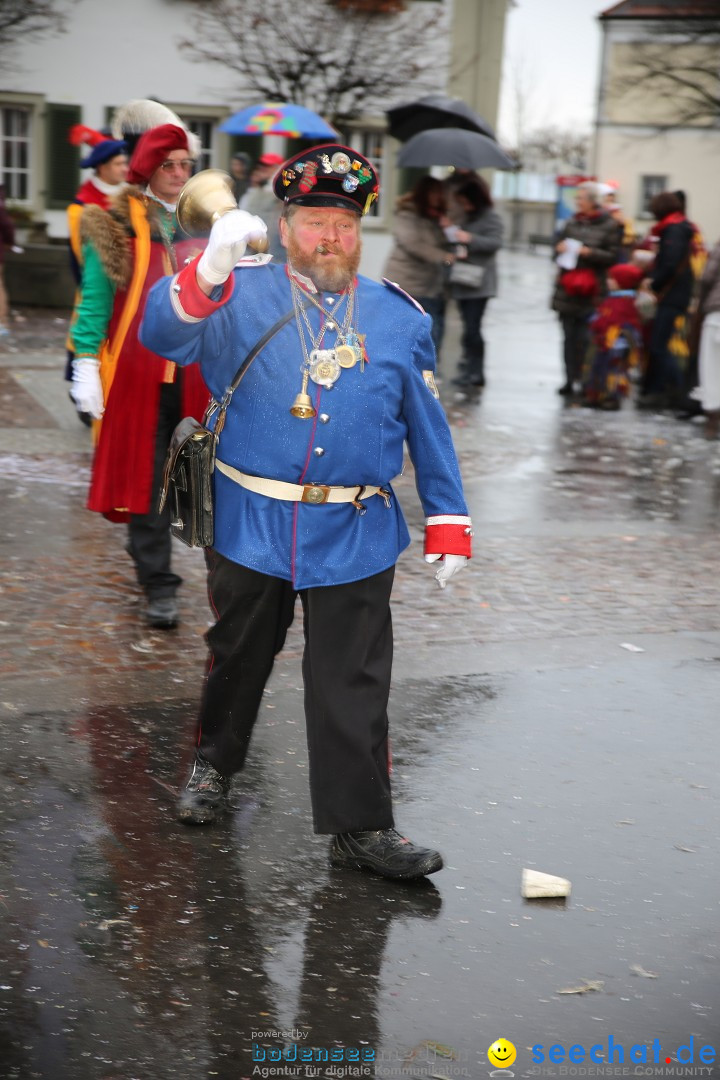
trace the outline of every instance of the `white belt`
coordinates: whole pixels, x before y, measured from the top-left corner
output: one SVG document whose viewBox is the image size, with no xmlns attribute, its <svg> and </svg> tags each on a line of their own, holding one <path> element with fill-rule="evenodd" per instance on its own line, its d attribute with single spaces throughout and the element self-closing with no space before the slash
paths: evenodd
<svg viewBox="0 0 720 1080">
<path fill-rule="evenodd" d="M 381 493 L 389 506 L 390 493 L 380 487 L 359 485 L 351 487 L 333 486 L 314 484 L 295 484 L 246 474 L 216 459 L 215 464 L 216 468 L 243 488 L 268 497 L 286 501 L 307 503 L 317 505 L 328 503 L 352 503 L 358 505 L 361 500 Z"/>
</svg>

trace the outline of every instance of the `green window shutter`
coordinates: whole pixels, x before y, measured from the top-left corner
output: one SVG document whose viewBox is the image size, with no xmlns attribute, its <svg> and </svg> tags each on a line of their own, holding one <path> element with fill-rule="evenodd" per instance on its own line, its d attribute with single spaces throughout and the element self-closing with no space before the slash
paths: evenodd
<svg viewBox="0 0 720 1080">
<path fill-rule="evenodd" d="M 81 122 L 81 107 L 72 105 L 46 104 L 46 204 L 49 209 L 63 209 L 74 199 L 79 183 L 79 171 L 80 149 L 68 143 L 68 133 L 73 124 Z"/>
</svg>

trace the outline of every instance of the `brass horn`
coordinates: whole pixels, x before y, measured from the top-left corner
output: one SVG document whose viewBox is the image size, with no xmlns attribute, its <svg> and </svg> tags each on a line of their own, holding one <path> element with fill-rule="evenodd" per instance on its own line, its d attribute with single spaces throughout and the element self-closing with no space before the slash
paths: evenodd
<svg viewBox="0 0 720 1080">
<path fill-rule="evenodd" d="M 181 229 L 190 237 L 207 236 L 214 222 L 226 213 L 237 208 L 237 203 L 233 194 L 231 177 L 222 170 L 208 169 L 200 172 L 190 178 L 180 191 L 176 209 L 178 223 Z M 260 252 L 267 250 L 267 239 L 263 236 L 248 240 L 248 246 Z"/>
</svg>

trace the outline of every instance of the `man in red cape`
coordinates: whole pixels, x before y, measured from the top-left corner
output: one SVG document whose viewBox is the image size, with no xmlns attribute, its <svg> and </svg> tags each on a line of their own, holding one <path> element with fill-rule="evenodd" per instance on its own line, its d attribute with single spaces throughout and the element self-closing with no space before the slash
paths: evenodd
<svg viewBox="0 0 720 1080">
<path fill-rule="evenodd" d="M 114 200 L 109 213 L 94 205 L 85 207 L 82 220 L 83 262 L 83 293 L 73 330 L 75 352 L 71 393 L 79 411 L 93 415 L 96 444 L 88 507 L 114 521 L 129 523 L 129 552 L 134 561 L 139 583 L 147 596 L 146 621 L 153 627 L 172 628 L 178 619 L 176 592 L 182 580 L 171 570 L 170 508 L 158 514 L 157 501 L 166 451 L 174 427 L 186 414 L 201 419 L 210 395 L 196 367 L 182 370 L 141 345 L 138 334 L 148 291 L 159 278 L 171 274 L 205 247 L 205 242 L 178 236 L 175 210 L 177 198 L 193 167 L 186 130 L 170 123 L 148 130 L 140 139 L 131 159 L 127 185 Z"/>
</svg>

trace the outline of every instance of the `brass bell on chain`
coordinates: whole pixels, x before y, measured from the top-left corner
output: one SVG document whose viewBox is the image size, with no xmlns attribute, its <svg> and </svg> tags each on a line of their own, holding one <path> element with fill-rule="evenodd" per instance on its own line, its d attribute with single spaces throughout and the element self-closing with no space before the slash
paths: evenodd
<svg viewBox="0 0 720 1080">
<path fill-rule="evenodd" d="M 316 415 L 316 411 L 308 394 L 298 393 L 292 406 L 289 411 L 293 416 L 304 419 L 312 418 Z"/>
<path fill-rule="evenodd" d="M 225 214 L 238 208 L 232 189 L 232 181 L 230 176 L 222 170 L 208 169 L 200 172 L 190 178 L 184 185 L 179 194 L 176 209 L 178 224 L 185 234 L 191 237 L 207 236 L 216 221 Z M 265 235 L 259 235 L 248 240 L 248 246 L 259 253 L 267 250 L 267 239 Z"/>
<path fill-rule="evenodd" d="M 308 378 L 308 374 L 306 370 L 303 374 L 303 378 L 301 390 L 297 395 L 289 411 L 294 416 L 298 418 L 305 419 L 313 418 L 316 414 L 316 410 L 313 405 L 312 400 L 307 392 Z"/>
</svg>

